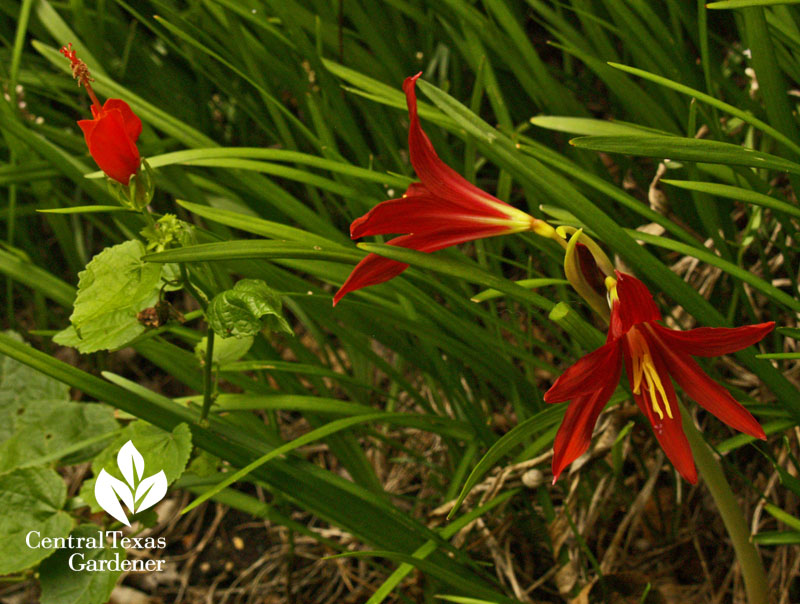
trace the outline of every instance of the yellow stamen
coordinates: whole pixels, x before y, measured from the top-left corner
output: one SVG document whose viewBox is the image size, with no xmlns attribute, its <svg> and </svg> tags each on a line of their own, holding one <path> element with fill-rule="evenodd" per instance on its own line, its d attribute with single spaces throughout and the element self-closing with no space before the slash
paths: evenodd
<svg viewBox="0 0 800 604">
<path fill-rule="evenodd" d="M 656 367 L 645 339 L 634 327 L 626 336 L 631 349 L 633 380 L 633 392 L 641 395 L 643 377 L 645 383 L 644 388 L 653 410 L 658 416 L 660 420 L 664 420 L 664 412 L 659 404 L 659 394 L 667 415 L 671 420 L 673 416 L 667 394 Z"/>
</svg>

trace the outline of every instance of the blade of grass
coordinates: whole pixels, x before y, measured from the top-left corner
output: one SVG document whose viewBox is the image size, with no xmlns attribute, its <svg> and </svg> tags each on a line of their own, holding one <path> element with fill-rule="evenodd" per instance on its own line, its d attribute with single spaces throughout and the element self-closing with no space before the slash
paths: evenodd
<svg viewBox="0 0 800 604">
<path fill-rule="evenodd" d="M 612 153 L 668 159 L 750 167 L 777 170 L 794 174 L 800 174 L 800 164 L 766 153 L 727 143 L 702 139 L 659 136 L 626 136 L 622 137 L 591 136 L 572 139 L 569 143 L 578 148 Z"/>
<path fill-rule="evenodd" d="M 722 101 L 708 94 L 655 74 L 636 68 L 616 63 L 608 63 L 612 67 L 643 78 L 696 99 L 731 115 L 735 116 L 759 129 L 763 132 L 792 150 L 797 154 L 800 154 L 800 146 L 788 136 L 777 129 L 749 113 Z"/>
<path fill-rule="evenodd" d="M 237 259 L 256 259 L 279 258 L 322 260 L 355 264 L 362 258 L 358 252 L 333 244 L 328 244 L 326 250 L 319 245 L 312 245 L 279 241 L 253 240 L 234 240 L 221 242 L 193 245 L 157 253 L 147 254 L 141 258 L 147 262 L 171 263 L 191 262 L 226 261 Z"/>
<path fill-rule="evenodd" d="M 541 433 L 560 420 L 565 410 L 564 406 L 554 406 L 536 414 L 516 426 L 497 440 L 494 444 L 483 456 L 470 473 L 448 517 L 452 517 L 458 509 L 470 491 L 478 482 L 499 460 L 507 455 L 515 448 L 533 436 Z M 542 448 L 547 445 L 541 443 Z"/>
<path fill-rule="evenodd" d="M 663 179 L 659 182 L 683 189 L 698 191 L 725 198 L 731 199 L 765 207 L 800 218 L 800 208 L 770 196 L 747 189 L 710 182 Z"/>
<path fill-rule="evenodd" d="M 706 5 L 708 9 L 736 9 L 760 6 L 787 5 L 796 4 L 800 4 L 800 0 L 724 0 L 716 2 L 712 2 Z"/>
</svg>

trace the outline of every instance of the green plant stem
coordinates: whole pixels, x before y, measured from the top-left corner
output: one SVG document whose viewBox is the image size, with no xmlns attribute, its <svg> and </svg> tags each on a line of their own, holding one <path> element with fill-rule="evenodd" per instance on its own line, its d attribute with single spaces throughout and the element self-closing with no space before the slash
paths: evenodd
<svg viewBox="0 0 800 604">
<path fill-rule="evenodd" d="M 213 401 L 212 390 L 213 357 L 214 339 L 215 335 L 213 330 L 209 327 L 207 331 L 207 345 L 205 363 L 203 370 L 203 404 L 199 420 L 202 426 L 206 423 L 210 408 Z M 205 314 L 208 305 L 205 298 L 190 281 L 189 274 L 184 262 L 179 264 L 182 279 L 185 289 L 197 300 Z"/>
<path fill-rule="evenodd" d="M 11 114 L 17 118 L 20 100 L 17 95 L 17 82 L 31 11 L 34 4 L 33 0 L 26 0 L 22 2 L 17 21 L 17 27 L 11 57 L 11 61 L 7 86 L 7 92 L 10 97 L 9 106 Z M 11 248 L 14 244 L 16 224 L 17 184 L 10 184 L 8 198 L 8 212 L 6 241 Z M 14 305 L 14 280 L 7 276 L 6 283 L 6 299 L 7 329 L 13 329 L 16 324 L 16 319 Z M 10 149 L 9 162 L 12 167 L 17 164 L 17 142 L 6 139 Z"/>
<path fill-rule="evenodd" d="M 9 247 L 13 246 L 15 235 L 17 189 L 17 185 L 10 185 L 9 189 L 8 206 L 8 214 L 6 240 Z M 7 328 L 12 330 L 16 324 L 14 305 L 14 280 L 10 277 L 6 277 L 6 298 Z M 12 150 L 11 159 L 11 166 L 16 163 L 15 153 Z"/>
<path fill-rule="evenodd" d="M 181 276 L 183 283 L 187 290 L 195 299 L 201 307 L 204 313 L 206 311 L 207 305 L 206 299 L 191 282 L 189 276 L 188 271 L 184 263 L 179 263 Z"/>
<path fill-rule="evenodd" d="M 143 217 L 149 226 L 155 228 L 156 222 L 152 215 L 147 208 L 143 208 L 141 211 Z"/>
<path fill-rule="evenodd" d="M 694 421 L 684 407 L 680 405 L 684 428 L 697 466 L 713 498 L 733 545 L 734 550 L 741 569 L 749 604 L 768 604 L 769 600 L 768 584 L 764 568 L 756 548 L 750 539 L 751 535 L 741 509 L 719 463 L 695 426 Z"/>
<path fill-rule="evenodd" d="M 200 417 L 200 422 L 205 422 L 211 406 L 212 400 L 212 383 L 213 355 L 214 341 L 215 335 L 213 330 L 209 327 L 207 331 L 207 344 L 205 361 L 203 379 L 203 404 Z"/>
</svg>

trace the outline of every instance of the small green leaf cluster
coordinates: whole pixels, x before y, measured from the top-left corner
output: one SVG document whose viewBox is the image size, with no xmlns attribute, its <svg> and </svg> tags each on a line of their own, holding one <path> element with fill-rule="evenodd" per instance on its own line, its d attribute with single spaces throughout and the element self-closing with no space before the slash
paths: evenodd
<svg viewBox="0 0 800 604">
<path fill-rule="evenodd" d="M 161 252 L 170 248 L 187 246 L 196 243 L 196 237 L 193 226 L 179 219 L 174 214 L 165 214 L 152 224 L 145 227 L 140 233 L 147 242 L 146 247 L 147 252 Z"/>
</svg>

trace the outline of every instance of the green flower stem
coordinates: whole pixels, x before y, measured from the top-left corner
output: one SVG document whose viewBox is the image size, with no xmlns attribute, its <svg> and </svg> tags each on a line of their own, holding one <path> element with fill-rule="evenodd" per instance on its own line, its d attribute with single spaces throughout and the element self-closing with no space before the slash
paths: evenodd
<svg viewBox="0 0 800 604">
<path fill-rule="evenodd" d="M 149 210 L 146 207 L 141 209 L 141 212 L 143 217 L 149 226 L 155 228 L 156 222 Z"/>
<path fill-rule="evenodd" d="M 207 331 L 207 345 L 205 363 L 203 370 L 203 404 L 199 421 L 203 425 L 207 423 L 207 419 L 210 408 L 213 401 L 212 390 L 213 357 L 214 339 L 214 331 L 209 327 Z M 179 263 L 182 280 L 185 288 L 197 301 L 205 314 L 208 304 L 205 297 L 199 292 L 190 279 L 188 271 L 184 263 Z"/>
<path fill-rule="evenodd" d="M 184 286 L 187 290 L 195 299 L 201 307 L 204 313 L 208 305 L 206 299 L 197 289 L 190 279 L 188 271 L 184 263 L 179 263 L 179 265 L 181 276 Z"/>
<path fill-rule="evenodd" d="M 200 417 L 201 424 L 206 421 L 212 402 L 212 380 L 213 358 L 214 339 L 215 335 L 213 330 L 209 327 L 207 331 L 207 344 L 203 378 L 203 404 Z"/>
<path fill-rule="evenodd" d="M 736 556 L 741 568 L 749 604 L 768 604 L 769 600 L 768 584 L 765 571 L 757 550 L 750 539 L 751 535 L 741 509 L 719 463 L 695 426 L 694 421 L 684 407 L 680 405 L 684 428 L 697 466 L 714 500 L 732 543 Z"/>
<path fill-rule="evenodd" d="M 17 191 L 17 186 L 12 184 L 9 187 L 7 217 L 7 230 L 6 241 L 9 247 L 13 247 L 15 236 L 16 213 Z M 16 324 L 16 319 L 14 307 L 14 280 L 10 277 L 6 277 L 6 310 L 9 329 L 13 329 Z M 12 148 L 11 157 L 11 165 L 16 164 L 15 153 Z"/>
</svg>

